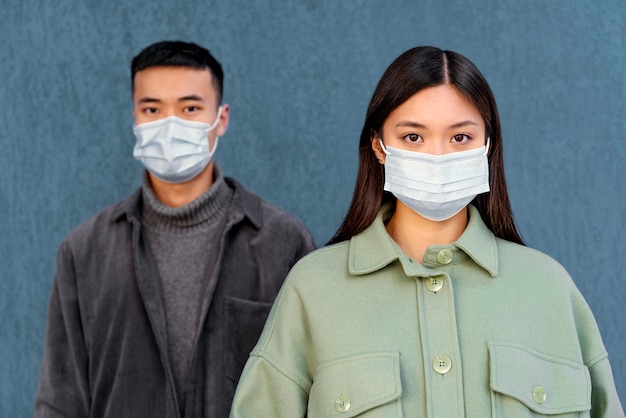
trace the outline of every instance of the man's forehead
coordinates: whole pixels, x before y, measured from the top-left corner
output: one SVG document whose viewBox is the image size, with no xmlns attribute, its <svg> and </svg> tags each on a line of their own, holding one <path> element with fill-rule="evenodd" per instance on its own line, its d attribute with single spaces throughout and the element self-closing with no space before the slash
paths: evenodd
<svg viewBox="0 0 626 418">
<path fill-rule="evenodd" d="M 217 95 L 212 73 L 209 69 L 199 69 L 187 67 L 167 66 L 161 66 L 157 67 L 150 67 L 140 71 L 135 74 L 133 94 L 137 100 L 139 95 L 141 100 L 144 96 L 155 98 L 162 95 L 174 96 L 178 99 L 185 98 L 189 100 L 209 100 Z"/>
</svg>

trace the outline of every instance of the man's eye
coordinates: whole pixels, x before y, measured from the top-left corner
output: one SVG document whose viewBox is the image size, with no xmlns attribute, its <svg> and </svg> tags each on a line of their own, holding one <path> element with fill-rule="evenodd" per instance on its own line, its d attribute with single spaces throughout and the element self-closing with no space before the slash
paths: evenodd
<svg viewBox="0 0 626 418">
<path fill-rule="evenodd" d="M 159 111 L 158 110 L 157 108 L 148 107 L 143 109 L 143 113 L 148 114 L 155 114 Z"/>
<path fill-rule="evenodd" d="M 200 110 L 201 109 L 197 106 L 188 106 L 184 108 L 184 112 L 195 112 Z"/>
<path fill-rule="evenodd" d="M 470 139 L 470 137 L 468 135 L 464 134 L 457 134 L 452 137 L 451 142 L 456 143 L 465 143 L 469 141 Z"/>
<path fill-rule="evenodd" d="M 403 137 L 404 140 L 411 142 L 422 142 L 423 140 L 421 136 L 417 134 L 413 133 L 411 133 L 404 136 Z"/>
</svg>

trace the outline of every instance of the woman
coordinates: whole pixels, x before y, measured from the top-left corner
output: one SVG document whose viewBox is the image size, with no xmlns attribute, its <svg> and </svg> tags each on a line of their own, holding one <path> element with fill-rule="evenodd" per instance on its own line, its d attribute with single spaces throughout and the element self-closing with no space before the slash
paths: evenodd
<svg viewBox="0 0 626 418">
<path fill-rule="evenodd" d="M 549 257 L 524 246 L 513 221 L 504 177 L 501 130 L 495 101 L 486 80 L 471 62 L 455 52 L 420 46 L 404 53 L 386 70 L 373 95 L 361 135 L 359 171 L 352 203 L 343 223 L 329 245 L 302 260 L 292 270 L 277 299 L 261 337 L 241 376 L 230 416 L 237 417 L 478 417 L 623 417 L 608 358 L 591 311 L 565 270 Z"/>
</svg>

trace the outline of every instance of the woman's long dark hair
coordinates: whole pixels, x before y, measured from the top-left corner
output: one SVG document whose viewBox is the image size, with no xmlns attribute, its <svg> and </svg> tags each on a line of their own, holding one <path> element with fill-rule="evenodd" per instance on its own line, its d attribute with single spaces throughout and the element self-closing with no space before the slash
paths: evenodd
<svg viewBox="0 0 626 418">
<path fill-rule="evenodd" d="M 454 86 L 476 107 L 484 119 L 487 135 L 490 139 L 489 157 L 489 172 L 490 192 L 479 195 L 471 202 L 476 206 L 488 228 L 498 237 L 517 243 L 523 244 L 514 222 L 507 190 L 503 164 L 501 128 L 496 103 L 488 83 L 473 63 L 460 54 L 431 47 L 416 47 L 403 53 L 386 70 L 376 88 L 370 103 L 360 138 L 359 149 L 359 168 L 352 202 L 340 228 L 329 242 L 330 244 L 346 240 L 363 231 L 373 222 L 381 206 L 388 201 L 395 201 L 395 196 L 383 191 L 384 179 L 384 170 L 377 160 L 371 145 L 372 137 L 378 134 L 389 114 L 416 93 L 426 88 L 447 84 Z"/>
</svg>

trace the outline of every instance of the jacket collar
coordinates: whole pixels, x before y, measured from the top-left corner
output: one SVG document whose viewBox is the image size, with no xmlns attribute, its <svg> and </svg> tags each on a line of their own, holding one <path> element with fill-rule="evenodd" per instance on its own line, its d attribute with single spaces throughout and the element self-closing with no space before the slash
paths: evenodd
<svg viewBox="0 0 626 418">
<path fill-rule="evenodd" d="M 231 213 L 231 220 L 236 220 L 233 218 L 246 218 L 253 224 L 256 229 L 260 229 L 263 221 L 262 216 L 261 199 L 257 196 L 249 191 L 237 181 L 229 177 L 225 177 L 225 180 L 234 191 L 233 201 L 229 210 Z"/>
<path fill-rule="evenodd" d="M 454 246 L 464 251 L 477 264 L 488 272 L 493 277 L 497 277 L 499 264 L 497 240 L 493 233 L 488 228 L 483 221 L 478 210 L 473 205 L 469 205 L 469 222 L 465 231 L 454 244 Z"/>
<path fill-rule="evenodd" d="M 387 233 L 385 223 L 393 213 L 393 203 L 383 205 L 373 223 L 361 233 L 351 238 L 349 249 L 349 272 L 353 275 L 364 275 L 381 269 L 397 260 L 401 262 L 406 274 L 410 276 L 429 276 L 434 270 L 428 267 L 435 265 L 432 261 L 441 250 L 448 249 L 456 254 L 453 259 L 464 261 L 469 257 L 478 265 L 488 272 L 492 277 L 496 277 L 498 272 L 498 255 L 496 238 L 483 222 L 477 209 L 473 206 L 469 205 L 469 221 L 466 229 L 454 244 L 433 246 L 429 247 L 426 253 L 424 264 L 413 262 L 400 248 Z"/>
<path fill-rule="evenodd" d="M 255 228 L 260 229 L 262 222 L 262 217 L 261 200 L 238 182 L 231 178 L 225 176 L 225 181 L 234 191 L 234 196 L 229 211 L 229 220 L 234 223 L 246 218 L 250 221 Z M 130 196 L 130 197 L 119 203 L 113 212 L 113 217 L 116 221 L 127 220 L 131 221 L 140 219 L 141 207 L 143 203 L 141 187 Z"/>
</svg>

